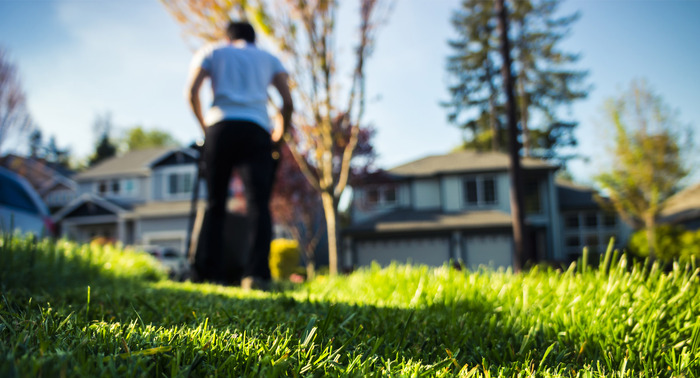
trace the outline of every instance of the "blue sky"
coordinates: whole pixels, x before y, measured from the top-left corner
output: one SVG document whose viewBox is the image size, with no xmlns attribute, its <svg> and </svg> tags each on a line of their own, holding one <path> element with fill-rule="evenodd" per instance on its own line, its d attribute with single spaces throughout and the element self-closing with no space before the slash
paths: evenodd
<svg viewBox="0 0 700 378">
<path fill-rule="evenodd" d="M 32 115 L 46 136 L 55 135 L 59 146 L 70 146 L 75 155 L 84 156 L 92 151 L 94 140 L 92 125 L 96 115 L 111 112 L 115 126 L 122 129 L 139 125 L 167 130 L 185 144 L 201 136 L 200 132 L 187 107 L 183 94 L 189 61 L 194 47 L 185 43 L 179 28 L 156 0 L 0 0 L 0 44 L 8 49 L 20 71 Z M 680 121 L 700 126 L 700 71 L 695 67 L 700 59 L 700 0 L 569 0 L 562 3 L 561 14 L 581 11 L 581 17 L 562 46 L 566 50 L 583 54 L 577 68 L 590 70 L 589 81 L 593 89 L 586 100 L 575 103 L 570 110 L 573 118 L 580 122 L 577 132 L 581 152 L 591 158 L 588 162 L 574 162 L 571 167 L 577 179 L 584 182 L 601 169 L 605 130 L 601 108 L 604 100 L 618 94 L 632 79 L 643 78 L 679 113 Z M 381 167 L 387 168 L 431 154 L 444 153 L 460 143 L 461 133 L 446 122 L 446 112 L 438 103 L 447 99 L 445 61 L 450 52 L 446 43 L 454 34 L 448 19 L 460 0 L 398 0 L 388 22 L 379 33 L 375 52 L 368 64 L 368 109 L 365 120 L 374 124 L 378 131 L 375 143 Z"/>
</svg>

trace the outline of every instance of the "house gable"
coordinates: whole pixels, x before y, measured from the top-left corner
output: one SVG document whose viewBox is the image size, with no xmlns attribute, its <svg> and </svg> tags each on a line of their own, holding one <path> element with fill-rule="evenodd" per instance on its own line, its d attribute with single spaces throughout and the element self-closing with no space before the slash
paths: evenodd
<svg viewBox="0 0 700 378">
<path fill-rule="evenodd" d="M 71 212 L 65 215 L 64 218 L 77 217 L 91 216 L 108 215 L 114 215 L 114 212 L 98 204 L 91 202 L 85 202 L 79 206 Z"/>
<path fill-rule="evenodd" d="M 54 220 L 59 221 L 67 218 L 100 216 L 109 215 L 117 215 L 130 212 L 130 208 L 126 205 L 107 200 L 101 197 L 90 194 L 84 194 L 73 201 L 54 215 Z"/>
<path fill-rule="evenodd" d="M 198 152 L 192 149 L 187 148 L 185 149 L 180 149 L 171 151 L 163 155 L 157 159 L 153 161 L 150 165 L 151 169 L 162 168 L 162 167 L 186 164 L 193 164 L 197 163 L 198 159 Z"/>
</svg>

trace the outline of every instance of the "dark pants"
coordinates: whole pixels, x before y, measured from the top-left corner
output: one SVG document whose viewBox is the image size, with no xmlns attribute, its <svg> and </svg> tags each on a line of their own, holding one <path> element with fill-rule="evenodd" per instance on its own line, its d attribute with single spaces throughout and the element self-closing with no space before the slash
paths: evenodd
<svg viewBox="0 0 700 378">
<path fill-rule="evenodd" d="M 261 278 L 266 280 L 270 279 L 269 256 L 272 228 L 269 205 L 274 167 L 270 134 L 257 124 L 245 121 L 235 121 L 225 120 L 209 127 L 206 132 L 203 156 L 208 193 L 207 213 L 210 218 L 209 227 L 204 231 L 207 242 L 206 264 L 210 274 L 205 275 L 212 279 L 225 282 L 229 280 L 222 262 L 224 253 L 243 253 L 247 251 L 224 251 L 224 228 L 226 213 L 226 205 L 231 174 L 234 167 L 245 165 L 247 169 L 241 178 L 245 186 L 248 215 L 252 225 L 252 240 L 250 253 L 243 269 L 243 277 L 250 276 Z"/>
</svg>

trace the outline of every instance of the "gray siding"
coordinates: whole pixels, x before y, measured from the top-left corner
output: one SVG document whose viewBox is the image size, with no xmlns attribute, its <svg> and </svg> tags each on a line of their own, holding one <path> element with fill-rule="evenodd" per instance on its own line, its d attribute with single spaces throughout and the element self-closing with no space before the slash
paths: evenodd
<svg viewBox="0 0 700 378">
<path fill-rule="evenodd" d="M 433 179 L 416 179 L 413 186 L 414 194 L 413 192 L 414 206 L 415 210 L 437 209 L 440 208 L 441 204 L 440 181 L 435 178 Z"/>
<path fill-rule="evenodd" d="M 162 171 L 157 170 L 152 173 L 151 178 L 151 189 L 150 187 L 152 201 L 159 201 L 163 200 L 164 184 L 164 175 Z"/>
<path fill-rule="evenodd" d="M 163 218 L 156 218 L 142 219 L 140 222 L 140 233 L 143 234 L 158 232 L 181 231 L 186 232 L 188 225 L 188 216 L 179 216 L 181 217 Z"/>
</svg>

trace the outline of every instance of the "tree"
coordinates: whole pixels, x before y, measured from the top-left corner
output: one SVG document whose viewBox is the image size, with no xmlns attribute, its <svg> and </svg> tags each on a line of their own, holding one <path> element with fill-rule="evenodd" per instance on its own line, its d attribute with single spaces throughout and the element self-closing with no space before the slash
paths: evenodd
<svg viewBox="0 0 700 378">
<path fill-rule="evenodd" d="M 285 58 L 290 74 L 296 107 L 294 122 L 298 132 L 285 139 L 302 172 L 316 192 L 320 194 L 327 224 L 330 273 L 337 274 L 338 264 L 337 216 L 339 200 L 348 184 L 365 108 L 365 63 L 373 48 L 378 24 L 387 9 L 383 0 L 357 0 L 356 6 L 359 14 L 358 40 L 351 57 L 343 57 L 343 62 L 351 61 L 350 79 L 337 68 L 342 49 L 336 41 L 338 2 L 333 0 L 301 1 L 286 0 L 268 1 L 259 0 L 239 1 L 214 0 L 206 2 L 191 0 L 161 0 L 177 21 L 183 24 L 186 33 L 197 38 L 208 40 L 219 38 L 230 17 L 249 19 L 266 38 Z"/>
<path fill-rule="evenodd" d="M 314 189 L 301 172 L 288 147 L 284 145 L 280 151 L 277 171 L 273 193 L 270 206 L 272 215 L 276 223 L 284 226 L 298 243 L 303 253 L 308 279 L 313 279 L 315 272 L 316 249 L 325 233 L 325 223 L 322 202 Z"/>
<path fill-rule="evenodd" d="M 7 51 L 0 46 L 0 148 L 10 135 L 20 133 L 31 129 L 32 125 L 32 121 L 26 106 L 26 100 L 24 91 L 23 91 L 16 66 L 10 61 Z"/>
<path fill-rule="evenodd" d="M 113 126 L 110 113 L 105 113 L 105 114 L 96 116 L 93 126 L 93 132 L 98 136 L 95 151 L 88 159 L 88 165 L 93 166 L 102 161 L 108 158 L 115 156 L 117 152 L 117 147 L 112 141 L 110 135 Z"/>
<path fill-rule="evenodd" d="M 558 107 L 586 97 L 587 89 L 583 83 L 588 73 L 569 68 L 578 61 L 579 56 L 561 51 L 557 45 L 567 34 L 572 23 L 578 18 L 577 14 L 558 18 L 555 16 L 560 0 L 520 0 L 512 2 L 509 33 L 512 40 L 513 74 L 517 81 L 515 86 L 523 145 L 523 154 L 562 161 L 570 157 L 563 154 L 562 149 L 575 146 L 576 142 L 573 132 L 577 122 L 559 119 Z M 465 130 L 465 147 L 480 150 L 506 150 L 507 143 L 504 81 L 498 76 L 503 64 L 498 47 L 497 21 L 494 2 L 478 0 L 463 0 L 461 8 L 454 12 L 451 21 L 459 36 L 448 43 L 455 55 L 448 57 L 447 70 L 452 81 L 448 88 L 452 99 L 442 105 L 449 109 L 448 120 Z M 532 127 L 530 120 L 538 120 L 538 127 Z"/>
<path fill-rule="evenodd" d="M 180 144 L 173 136 L 166 132 L 158 129 L 146 130 L 140 126 L 136 126 L 125 131 L 122 139 L 120 142 L 120 147 L 124 152 L 142 149 L 158 147 L 178 147 Z"/>
<path fill-rule="evenodd" d="M 657 219 L 665 201 L 679 189 L 680 182 L 689 172 L 684 163 L 688 160 L 683 156 L 691 150 L 690 129 L 679 123 L 677 119 L 659 95 L 655 94 L 644 81 L 633 81 L 627 91 L 621 94 L 619 98 L 608 100 L 606 104 L 608 122 L 615 133 L 610 151 L 612 162 L 609 169 L 597 175 L 594 179 L 609 198 L 610 204 L 620 215 L 626 221 L 634 227 L 643 227 L 646 231 L 650 258 L 654 260 L 657 243 L 656 238 Z"/>
<path fill-rule="evenodd" d="M 46 160 L 49 162 L 54 163 L 67 169 L 70 169 L 71 165 L 71 153 L 70 148 L 59 148 L 55 138 L 56 137 L 52 135 L 47 143 L 45 147 L 46 151 Z"/>
<path fill-rule="evenodd" d="M 286 227 L 303 250 L 308 279 L 313 278 L 315 273 L 315 251 L 322 238 L 326 233 L 323 205 L 315 190 L 301 171 L 289 148 L 285 146 L 281 149 L 274 190 L 271 202 L 271 212 L 276 222 Z M 350 184 L 360 183 L 370 175 L 376 173 L 373 165 L 376 155 L 372 143 L 372 139 L 375 134 L 375 129 L 367 127 L 360 130 L 358 137 L 358 142 L 355 152 L 355 163 L 353 167 L 351 176 L 353 180 Z"/>
<path fill-rule="evenodd" d="M 525 229 L 524 214 L 523 172 L 521 168 L 519 151 L 521 146 L 519 141 L 516 120 L 517 107 L 515 101 L 513 79 L 511 68 L 510 43 L 508 32 L 508 11 L 505 5 L 505 0 L 495 0 L 495 10 L 497 14 L 501 57 L 503 62 L 501 72 L 506 98 L 505 106 L 507 119 L 509 166 L 510 195 L 514 250 L 513 266 L 516 272 L 521 270 L 527 260 L 531 259 L 529 244 L 526 237 L 527 233 Z"/>
<path fill-rule="evenodd" d="M 35 128 L 29 135 L 28 141 L 29 153 L 31 158 L 39 160 L 40 159 L 46 162 L 55 164 L 66 169 L 71 169 L 71 159 L 70 148 L 59 148 L 54 136 L 52 135 L 46 145 L 43 141 L 43 133 L 39 128 Z"/>
<path fill-rule="evenodd" d="M 36 158 L 42 155 L 42 150 L 44 149 L 43 142 L 43 135 L 40 129 L 36 129 L 30 133 L 29 138 L 29 145 L 30 157 Z"/>
</svg>

